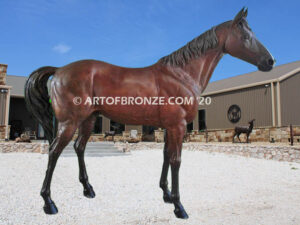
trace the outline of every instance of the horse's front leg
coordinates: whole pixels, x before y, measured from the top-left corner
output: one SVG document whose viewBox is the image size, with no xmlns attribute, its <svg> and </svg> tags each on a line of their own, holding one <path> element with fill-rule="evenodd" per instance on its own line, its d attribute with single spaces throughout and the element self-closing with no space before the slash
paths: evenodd
<svg viewBox="0 0 300 225">
<path fill-rule="evenodd" d="M 167 138 L 165 135 L 165 141 L 164 150 L 163 155 L 164 153 L 164 159 L 161 176 L 160 181 L 160 187 L 163 191 L 163 198 L 164 202 L 168 203 L 172 203 L 171 194 L 168 187 L 168 179 L 167 181 L 169 167 L 170 163 L 169 162 L 169 156 L 167 150 Z"/>
<path fill-rule="evenodd" d="M 177 218 L 188 219 L 188 215 L 180 201 L 179 186 L 179 172 L 181 161 L 181 156 L 182 144 L 184 135 L 186 128 L 186 124 L 184 120 L 183 122 L 176 126 L 167 129 L 167 135 L 168 143 L 167 150 L 169 157 L 171 167 L 172 179 L 172 183 L 171 198 L 175 208 L 174 212 Z"/>
</svg>

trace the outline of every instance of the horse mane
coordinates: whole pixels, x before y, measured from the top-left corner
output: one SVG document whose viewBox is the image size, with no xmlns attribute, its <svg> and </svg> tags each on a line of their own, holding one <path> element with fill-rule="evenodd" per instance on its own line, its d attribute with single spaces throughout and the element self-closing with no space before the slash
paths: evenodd
<svg viewBox="0 0 300 225">
<path fill-rule="evenodd" d="M 183 66 L 189 62 L 191 60 L 197 58 L 203 54 L 208 50 L 217 47 L 218 43 L 218 39 L 215 31 L 216 27 L 213 27 L 191 41 L 189 42 L 184 46 L 170 54 L 161 58 L 159 61 L 160 62 L 165 65 L 179 66 Z"/>
</svg>

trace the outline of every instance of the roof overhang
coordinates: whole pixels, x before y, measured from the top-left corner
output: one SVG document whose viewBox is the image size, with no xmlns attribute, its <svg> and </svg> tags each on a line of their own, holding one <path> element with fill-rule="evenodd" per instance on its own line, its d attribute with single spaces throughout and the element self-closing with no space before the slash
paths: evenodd
<svg viewBox="0 0 300 225">
<path fill-rule="evenodd" d="M 10 97 L 19 98 L 25 98 L 24 95 L 10 95 Z"/>
<path fill-rule="evenodd" d="M 262 85 L 276 82 L 280 82 L 290 77 L 291 76 L 295 75 L 296 73 L 300 72 L 300 67 L 298 68 L 293 70 L 283 75 L 276 79 L 272 79 L 259 82 L 249 84 L 245 85 L 242 85 L 226 89 L 223 89 L 216 91 L 204 93 L 203 92 L 202 96 L 206 96 L 218 94 L 226 92 L 228 92 L 243 89 L 253 87 Z"/>
</svg>

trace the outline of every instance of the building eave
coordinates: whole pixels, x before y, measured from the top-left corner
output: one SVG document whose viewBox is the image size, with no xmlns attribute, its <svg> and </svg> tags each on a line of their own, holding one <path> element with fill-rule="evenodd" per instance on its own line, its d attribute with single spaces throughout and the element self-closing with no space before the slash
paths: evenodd
<svg viewBox="0 0 300 225">
<path fill-rule="evenodd" d="M 284 75 L 280 76 L 277 80 L 279 81 L 277 82 L 280 82 L 294 75 L 299 72 L 300 72 L 300 67 L 298 68 L 293 70 L 289 72 Z"/>
<path fill-rule="evenodd" d="M 25 98 L 24 95 L 19 95 L 13 94 L 15 95 L 10 95 L 11 97 L 20 98 Z"/>
<path fill-rule="evenodd" d="M 242 89 L 249 88 L 262 85 L 268 84 L 276 82 L 280 82 L 294 75 L 299 72 L 300 72 L 300 67 L 298 68 L 293 70 L 283 75 L 276 79 L 272 79 L 259 82 L 249 84 L 245 85 L 242 85 L 230 88 L 218 90 L 219 91 L 215 91 L 204 93 L 203 92 L 202 96 L 207 96 L 214 95 L 227 92 L 234 91 Z"/>
</svg>

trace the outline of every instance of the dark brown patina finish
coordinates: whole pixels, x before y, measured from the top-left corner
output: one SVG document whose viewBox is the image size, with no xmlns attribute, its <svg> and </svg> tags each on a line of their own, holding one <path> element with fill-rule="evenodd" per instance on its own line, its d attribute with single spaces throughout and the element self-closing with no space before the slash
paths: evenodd
<svg viewBox="0 0 300 225">
<path fill-rule="evenodd" d="M 246 143 L 249 143 L 249 137 L 252 131 L 254 124 L 255 119 L 252 120 L 248 122 L 249 126 L 236 126 L 235 128 L 232 142 L 234 142 L 234 139 L 236 135 L 238 139 L 241 144 L 241 142 L 240 137 L 239 139 L 240 134 L 245 133 L 246 135 Z"/>
<path fill-rule="evenodd" d="M 233 20 L 219 25 L 206 32 L 190 42 L 185 46 L 171 54 L 162 58 L 156 64 L 143 68 L 126 68 L 95 60 L 86 60 L 75 62 L 60 68 L 50 67 L 42 67 L 31 74 L 26 84 L 25 97 L 29 109 L 43 126 L 47 137 L 50 143 L 49 154 L 49 162 L 41 194 L 45 202 L 44 211 L 49 214 L 57 213 L 57 209 L 50 196 L 50 185 L 53 172 L 58 158 L 64 148 L 70 141 L 77 128 L 79 128 L 79 134 L 74 146 L 78 156 L 80 171 L 80 181 L 83 185 L 85 197 L 95 197 L 93 189 L 89 183 L 84 161 L 84 149 L 92 130 L 96 114 L 100 113 L 117 122 L 125 124 L 148 125 L 167 129 L 164 151 L 164 160 L 160 186 L 163 190 L 163 197 L 165 202 L 173 203 L 175 207 L 175 215 L 180 218 L 189 218 L 180 201 L 179 192 L 179 180 L 178 175 L 181 162 L 181 153 L 182 143 L 186 128 L 186 124 L 192 122 L 198 110 L 198 105 L 196 101 L 190 105 L 94 105 L 74 104 L 73 99 L 79 97 L 84 100 L 88 97 L 100 96 L 115 97 L 129 96 L 134 97 L 175 97 L 198 97 L 206 87 L 214 70 L 222 56 L 227 53 L 257 66 L 261 71 L 268 71 L 272 69 L 274 63 L 274 59 L 267 50 L 255 37 L 246 20 L 247 10 L 242 9 Z M 52 74 L 51 93 L 52 107 L 58 122 L 58 130 L 55 136 L 53 132 L 53 116 L 49 102 L 49 96 L 46 86 L 47 80 Z M 172 192 L 168 188 L 167 177 L 169 166 L 171 166 L 172 178 Z"/>
</svg>

